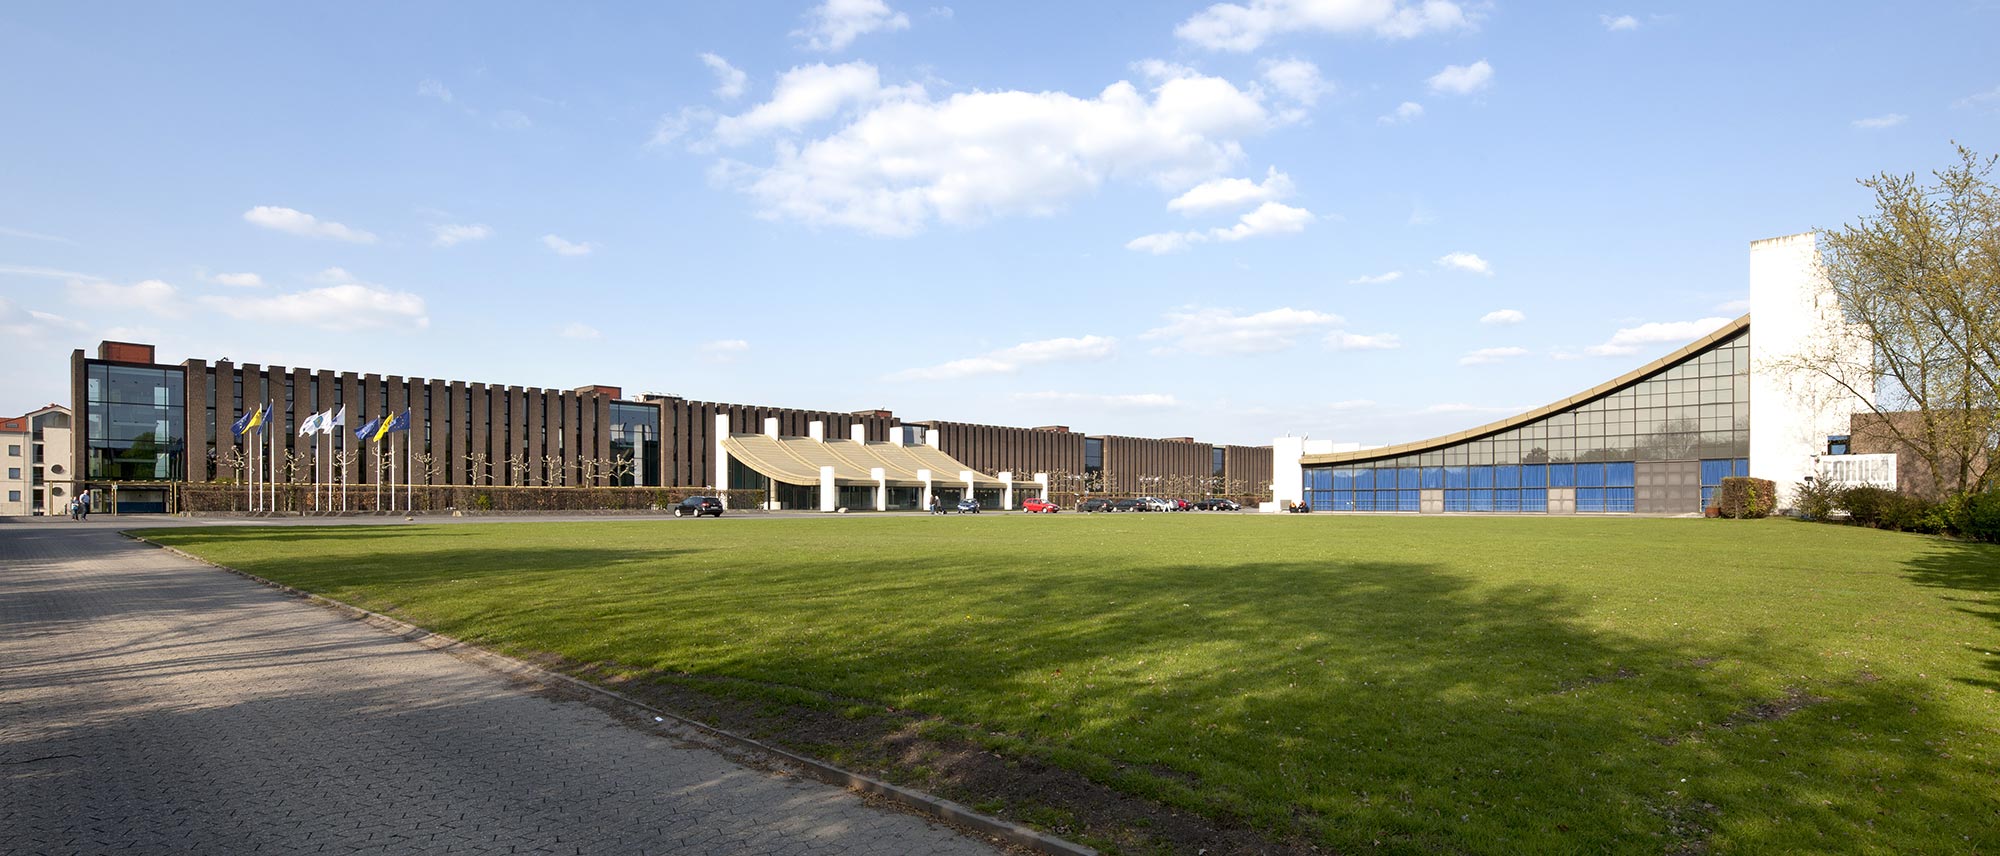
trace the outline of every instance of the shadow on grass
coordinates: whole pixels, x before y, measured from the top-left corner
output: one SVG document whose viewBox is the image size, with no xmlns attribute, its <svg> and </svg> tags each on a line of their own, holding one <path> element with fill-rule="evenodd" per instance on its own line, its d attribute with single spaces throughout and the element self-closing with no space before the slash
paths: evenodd
<svg viewBox="0 0 2000 856">
<path fill-rule="evenodd" d="M 1950 590 L 1959 594 L 1945 596 L 1955 610 L 1983 619 L 2000 629 L 2000 546 L 1933 539 L 1936 545 L 1931 551 L 1907 564 L 1907 576 L 1919 585 Z M 2000 656 L 1984 656 L 1980 657 L 1989 676 L 1959 678 L 1962 682 L 1994 691 L 2000 689 Z M 1989 650 L 2000 650 L 2000 641 L 1981 646 L 1965 646 L 1970 650 L 1982 655 Z"/>
</svg>

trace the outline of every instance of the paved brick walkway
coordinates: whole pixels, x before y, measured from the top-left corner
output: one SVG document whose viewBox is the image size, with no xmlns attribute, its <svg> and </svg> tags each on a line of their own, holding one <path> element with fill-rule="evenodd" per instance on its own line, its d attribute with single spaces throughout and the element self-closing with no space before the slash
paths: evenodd
<svg viewBox="0 0 2000 856">
<path fill-rule="evenodd" d="M 913 816 L 874 808 L 836 788 L 739 766 L 710 750 L 624 725 L 592 706 L 530 693 L 487 670 L 117 535 L 108 525 L 0 521 L 0 854 L 138 853 L 990 853 L 991 846 Z"/>
</svg>

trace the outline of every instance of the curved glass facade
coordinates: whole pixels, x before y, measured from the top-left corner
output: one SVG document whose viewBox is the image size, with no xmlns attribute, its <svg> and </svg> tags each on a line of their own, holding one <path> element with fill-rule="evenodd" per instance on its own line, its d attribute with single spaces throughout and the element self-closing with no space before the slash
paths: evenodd
<svg viewBox="0 0 2000 856">
<path fill-rule="evenodd" d="M 1723 476 L 1748 474 L 1749 422 L 1749 333 L 1746 329 L 1648 375 L 1572 407 L 1482 436 L 1394 456 L 1304 467 L 1305 500 L 1314 510 L 1412 512 L 1682 513 L 1702 511 Z"/>
</svg>

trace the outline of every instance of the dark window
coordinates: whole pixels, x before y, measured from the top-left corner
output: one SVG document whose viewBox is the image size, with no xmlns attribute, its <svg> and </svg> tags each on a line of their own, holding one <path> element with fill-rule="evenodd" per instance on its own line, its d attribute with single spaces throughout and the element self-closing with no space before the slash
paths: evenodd
<svg viewBox="0 0 2000 856">
<path fill-rule="evenodd" d="M 1827 455 L 1846 455 L 1850 453 L 1850 435 L 1830 435 L 1827 440 Z"/>
<path fill-rule="evenodd" d="M 1085 438 L 1085 467 L 1087 472 L 1100 472 L 1103 468 L 1103 440 L 1099 438 Z"/>
</svg>

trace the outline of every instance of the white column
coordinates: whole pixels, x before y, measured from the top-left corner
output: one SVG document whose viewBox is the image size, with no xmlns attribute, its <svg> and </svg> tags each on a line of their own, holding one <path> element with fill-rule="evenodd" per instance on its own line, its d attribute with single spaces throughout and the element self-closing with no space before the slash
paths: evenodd
<svg viewBox="0 0 2000 856">
<path fill-rule="evenodd" d="M 1281 511 L 1290 504 L 1304 501 L 1301 459 L 1304 453 L 1305 438 L 1288 436 L 1273 439 L 1273 469 L 1272 479 L 1273 503 L 1266 503 L 1265 511 Z"/>
<path fill-rule="evenodd" d="M 892 424 L 890 431 L 890 442 L 899 446 L 905 445 L 903 427 L 900 423 Z"/>
<path fill-rule="evenodd" d="M 818 420 L 814 420 L 809 423 L 809 438 L 816 442 L 825 442 L 825 425 L 823 421 Z"/>
<path fill-rule="evenodd" d="M 1846 323 L 1827 282 L 1812 232 L 1752 242 L 1750 249 L 1750 308 L 1754 323 L 1750 341 L 1750 475 L 1774 481 L 1779 508 L 1790 508 L 1794 485 L 1815 472 L 1815 457 L 1825 452 L 1828 435 L 1849 434 L 1851 414 L 1866 409 L 1868 404 L 1820 373 L 1788 368 L 1787 361 L 1803 355 L 1844 375 L 1854 389 L 1867 391 L 1872 347 L 1858 326 Z"/>
<path fill-rule="evenodd" d="M 865 424 L 857 423 L 851 426 L 850 437 L 854 442 L 864 444 L 867 442 L 867 429 Z"/>
<path fill-rule="evenodd" d="M 1009 471 L 1001 471 L 997 476 L 1003 483 L 1002 511 L 1013 511 L 1015 507 L 1014 500 L 1013 473 Z"/>
<path fill-rule="evenodd" d="M 925 444 L 935 449 L 941 449 L 940 442 L 940 432 L 934 428 L 928 428 L 925 432 Z"/>
<path fill-rule="evenodd" d="M 965 491 L 962 497 L 964 499 L 970 499 L 976 502 L 975 475 L 974 471 L 968 470 L 962 470 L 959 475 L 961 480 L 965 485 Z M 931 433 L 931 438 L 935 437 L 936 433 L 934 429 Z"/>
<path fill-rule="evenodd" d="M 726 414 L 718 414 L 715 418 L 715 463 L 714 482 L 720 500 L 726 508 L 728 504 L 726 493 L 729 489 L 729 455 L 722 441 L 729 435 L 730 417 Z"/>
<path fill-rule="evenodd" d="M 775 439 L 779 437 L 779 419 L 775 417 L 768 417 L 764 419 L 763 428 L 763 433 L 767 436 Z"/>
<path fill-rule="evenodd" d="M 930 469 L 919 469 L 916 474 L 923 484 L 922 493 L 920 497 L 920 508 L 928 512 L 933 494 L 933 475 Z"/>
<path fill-rule="evenodd" d="M 820 495 L 820 511 L 825 512 L 834 512 L 838 506 L 838 491 L 835 476 L 835 468 L 829 465 L 820 467 L 819 481 Z"/>
<path fill-rule="evenodd" d="M 1045 472 L 1039 472 L 1034 474 L 1033 480 L 1040 488 L 1039 498 L 1045 501 L 1049 501 L 1050 497 L 1049 490 L 1049 474 Z"/>
<path fill-rule="evenodd" d="M 875 467 L 870 470 L 871 477 L 876 481 L 875 500 L 875 508 L 878 512 L 887 511 L 886 468 Z"/>
</svg>

